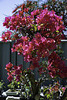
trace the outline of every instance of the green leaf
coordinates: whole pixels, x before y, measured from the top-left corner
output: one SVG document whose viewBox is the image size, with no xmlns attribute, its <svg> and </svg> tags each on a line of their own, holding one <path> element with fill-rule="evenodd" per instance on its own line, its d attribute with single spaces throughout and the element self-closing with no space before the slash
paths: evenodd
<svg viewBox="0 0 67 100">
<path fill-rule="evenodd" d="M 41 26 L 45 25 L 43 24 L 39 25 Z"/>
<path fill-rule="evenodd" d="M 28 95 L 31 97 L 31 94 Z"/>
<path fill-rule="evenodd" d="M 36 32 L 37 30 L 37 26 L 35 24 L 34 28 Z"/>
<path fill-rule="evenodd" d="M 49 89 L 47 88 L 46 88 L 42 91 L 44 92 Z"/>
<path fill-rule="evenodd" d="M 44 98 L 40 98 L 40 100 L 44 100 Z"/>
<path fill-rule="evenodd" d="M 18 86 L 20 83 L 21 82 L 18 82 Z"/>
<path fill-rule="evenodd" d="M 56 32 L 59 33 L 58 29 Z"/>
<path fill-rule="evenodd" d="M 33 28 L 31 28 L 31 31 L 33 31 Z"/>
<path fill-rule="evenodd" d="M 34 24 L 31 24 L 33 28 L 31 30 L 34 30 L 37 31 L 37 25 L 36 24 L 34 25 Z M 34 28 L 34 29 L 33 29 Z"/>
<path fill-rule="evenodd" d="M 47 98 L 49 99 L 51 97 L 50 94 L 47 94 Z"/>
</svg>

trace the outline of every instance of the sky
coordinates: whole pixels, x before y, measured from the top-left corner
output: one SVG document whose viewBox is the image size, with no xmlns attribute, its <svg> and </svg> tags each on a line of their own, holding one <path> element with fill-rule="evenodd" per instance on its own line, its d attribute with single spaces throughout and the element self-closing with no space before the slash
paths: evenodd
<svg viewBox="0 0 67 100">
<path fill-rule="evenodd" d="M 19 4 L 20 5 L 21 3 L 23 3 L 23 0 L 0 0 L 0 37 L 3 31 L 5 31 L 7 29 L 3 26 L 3 22 L 4 22 L 6 16 L 11 16 L 12 15 L 12 11 L 14 10 L 17 4 L 18 5 Z M 24 1 L 25 1 L 25 0 Z"/>
</svg>

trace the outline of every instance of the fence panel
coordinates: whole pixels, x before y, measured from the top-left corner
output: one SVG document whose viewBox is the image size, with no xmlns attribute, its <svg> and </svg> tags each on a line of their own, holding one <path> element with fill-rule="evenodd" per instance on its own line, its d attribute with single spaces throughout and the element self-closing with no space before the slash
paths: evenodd
<svg viewBox="0 0 67 100">
<path fill-rule="evenodd" d="M 6 64 L 9 63 L 10 59 L 10 48 L 9 50 L 10 46 L 10 43 L 6 43 L 0 42 L 0 71 L 1 75 L 0 73 L 0 79 L 3 80 L 4 80 L 6 86 L 7 82 L 8 84 L 7 75 L 7 71 L 5 69 Z"/>
</svg>

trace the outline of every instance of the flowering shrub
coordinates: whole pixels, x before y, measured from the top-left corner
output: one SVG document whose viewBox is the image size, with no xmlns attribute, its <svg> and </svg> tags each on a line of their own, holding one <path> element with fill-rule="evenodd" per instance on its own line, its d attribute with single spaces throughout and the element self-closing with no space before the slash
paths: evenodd
<svg viewBox="0 0 67 100">
<path fill-rule="evenodd" d="M 38 8 L 37 2 L 32 2 L 27 0 L 27 3 L 19 6 L 13 11 L 13 15 L 5 18 L 5 20 L 3 24 L 3 26 L 6 26 L 10 31 L 5 32 L 2 36 L 2 41 L 6 42 L 7 40 L 11 40 L 15 41 L 11 50 L 13 51 L 11 52 L 18 52 L 18 54 L 20 54 L 24 56 L 24 60 L 27 62 L 30 62 L 30 66 L 25 73 L 24 71 L 23 73 L 22 65 L 17 66 L 13 66 L 13 64 L 9 62 L 10 63 L 6 65 L 6 69 L 8 72 L 8 77 L 9 81 L 12 81 L 14 75 L 17 81 L 25 81 L 27 83 L 25 76 L 23 80 L 23 77 L 21 77 L 27 75 L 28 79 L 31 83 L 32 93 L 34 98 L 36 99 L 39 94 L 39 89 L 41 85 L 42 80 L 43 82 L 42 78 L 38 81 L 36 82 L 34 78 L 34 76 L 31 70 L 35 70 L 33 69 L 38 68 L 38 70 L 37 70 L 40 74 L 45 73 L 47 74 L 45 75 L 49 75 L 53 78 L 58 76 L 59 77 L 63 78 L 67 77 L 66 70 L 67 72 L 67 67 L 65 65 L 63 60 L 61 60 L 61 59 L 55 51 L 57 48 L 58 44 L 60 44 L 62 36 L 62 31 L 64 30 L 64 26 L 61 17 L 57 16 L 53 10 L 52 11 L 48 11 L 48 9 L 43 9 L 39 7 Z M 47 64 L 43 63 L 40 64 L 40 60 L 42 60 L 42 58 L 44 62 L 46 60 Z M 44 60 L 43 58 L 48 58 L 46 59 Z M 37 88 L 37 93 L 36 91 Z M 33 81 L 32 79 L 33 77 Z"/>
</svg>

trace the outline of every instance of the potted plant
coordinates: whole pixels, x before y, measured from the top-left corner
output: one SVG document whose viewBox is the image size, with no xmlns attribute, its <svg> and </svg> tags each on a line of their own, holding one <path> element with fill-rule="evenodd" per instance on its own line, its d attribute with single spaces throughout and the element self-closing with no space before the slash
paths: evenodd
<svg viewBox="0 0 67 100">
<path fill-rule="evenodd" d="M 50 11 L 47 9 L 43 9 L 43 7 L 41 8 L 38 4 L 38 2 L 34 1 L 35 2 L 29 1 L 27 0 L 27 2 L 16 7 L 17 8 L 13 11 L 13 15 L 5 18 L 3 25 L 10 29 L 10 31 L 4 32 L 2 35 L 2 41 L 7 42 L 7 40 L 11 40 L 15 42 L 13 45 L 12 49 L 11 47 L 12 52 L 17 52 L 23 56 L 24 56 L 24 61 L 29 62 L 30 64 L 29 68 L 28 68 L 24 70 L 23 69 L 24 66 L 20 65 L 14 65 L 10 62 L 6 65 L 6 69 L 8 72 L 8 80 L 11 81 L 12 81 L 15 76 L 16 80 L 21 82 L 21 92 L 20 90 L 21 97 L 23 96 L 23 92 L 25 91 L 26 97 L 28 100 L 30 96 L 29 93 L 30 90 L 31 95 L 32 99 L 35 100 L 39 100 L 40 98 L 40 90 L 42 82 L 48 79 L 48 80 L 53 79 L 58 77 L 65 78 L 67 77 L 67 68 L 64 63 L 64 62 L 61 58 L 57 53 L 56 51 L 58 46 L 61 42 L 61 39 L 63 35 L 62 32 L 64 29 L 65 28 L 61 17 L 56 15 L 54 11 Z M 39 77 L 36 81 L 35 76 L 36 75 L 32 72 L 36 69 L 37 76 L 39 73 L 40 79 Z M 26 85 L 27 87 L 28 89 L 26 89 Z"/>
<path fill-rule="evenodd" d="M 8 84 L 8 88 L 9 88 L 6 92 L 7 96 L 18 96 L 20 91 L 19 86 L 20 88 L 20 82 L 18 82 L 14 79 L 13 81 L 12 79 L 12 82 Z"/>
</svg>

